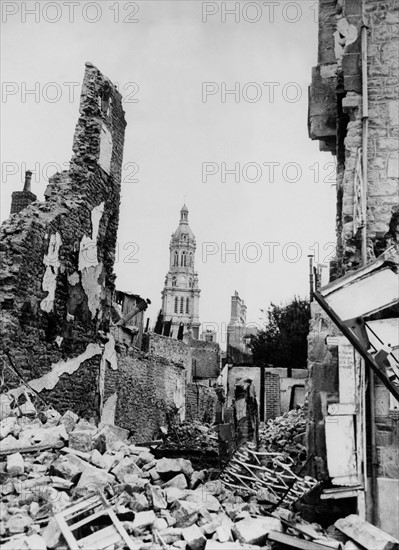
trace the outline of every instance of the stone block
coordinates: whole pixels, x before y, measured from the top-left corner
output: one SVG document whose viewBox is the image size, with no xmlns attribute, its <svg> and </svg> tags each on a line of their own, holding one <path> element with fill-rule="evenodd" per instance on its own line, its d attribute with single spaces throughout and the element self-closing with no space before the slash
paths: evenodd
<svg viewBox="0 0 399 550">
<path fill-rule="evenodd" d="M 361 93 L 362 87 L 361 76 L 357 75 L 344 75 L 344 87 L 346 91 L 355 91 L 353 92 Z"/>
<path fill-rule="evenodd" d="M 172 487 L 180 489 L 186 489 L 188 486 L 187 481 L 185 476 L 181 473 L 172 478 L 168 481 L 162 485 L 163 488 Z"/>
<path fill-rule="evenodd" d="M 19 453 L 14 453 L 7 456 L 7 460 L 6 469 L 8 473 L 12 476 L 22 475 L 24 472 L 24 460 L 21 454 Z"/>
<path fill-rule="evenodd" d="M 132 524 L 132 530 L 147 528 L 152 526 L 156 520 L 157 519 L 155 514 L 154 511 L 150 510 L 148 511 L 144 511 L 136 513 L 134 520 Z"/>
<path fill-rule="evenodd" d="M 140 468 L 145 465 L 154 462 L 154 454 L 153 456 L 150 452 L 146 452 L 146 451 L 139 454 L 137 460 L 137 464 Z"/>
<path fill-rule="evenodd" d="M 69 433 L 74 430 L 75 427 L 79 420 L 79 418 L 77 414 L 70 410 L 67 410 L 61 418 L 61 423 L 63 423 L 65 427 L 67 432 Z"/>
<path fill-rule="evenodd" d="M 188 550 L 203 550 L 205 547 L 206 541 L 205 537 L 197 525 L 193 525 L 182 530 L 182 535 L 187 544 Z"/>
<path fill-rule="evenodd" d="M 135 512 L 139 512 L 148 510 L 150 506 L 148 501 L 146 497 L 143 493 L 133 493 L 130 497 L 128 502 L 127 503 L 128 508 L 134 511 Z"/>
<path fill-rule="evenodd" d="M 92 449 L 92 430 L 80 430 L 76 428 L 69 434 L 69 446 L 73 449 L 83 452 L 90 452 Z"/>
<path fill-rule="evenodd" d="M 148 483 L 148 480 L 143 478 L 136 474 L 125 474 L 124 477 L 124 483 L 130 487 L 129 493 L 134 492 L 134 493 L 143 491 L 145 487 Z"/>
<path fill-rule="evenodd" d="M 75 489 L 76 494 L 85 496 L 91 493 L 97 493 L 103 489 L 106 485 L 111 484 L 115 481 L 115 477 L 104 470 L 96 468 L 93 466 L 87 465 L 81 476 L 77 485 Z"/>
<path fill-rule="evenodd" d="M 17 421 L 16 417 L 12 416 L 11 416 L 4 418 L 0 423 L 0 438 L 1 440 L 8 436 L 8 435 L 13 434 Z"/>
<path fill-rule="evenodd" d="M 206 487 L 204 486 L 194 491 L 188 493 L 186 500 L 191 502 L 196 503 L 198 508 L 202 507 L 211 512 L 218 512 L 221 506 L 218 500 L 211 494 L 206 491 Z"/>
<path fill-rule="evenodd" d="M 179 474 L 184 474 L 189 480 L 193 474 L 194 470 L 190 461 L 182 458 L 175 459 L 163 458 L 157 461 L 156 469 L 161 478 L 167 480 Z"/>
<path fill-rule="evenodd" d="M 60 457 L 53 462 L 50 467 L 50 474 L 53 475 L 58 476 L 69 481 L 76 482 L 88 464 L 78 457 L 71 454 L 60 456 Z"/>
<path fill-rule="evenodd" d="M 146 495 L 151 505 L 155 511 L 163 509 L 167 509 L 167 502 L 164 491 L 160 487 L 154 486 L 150 484 L 147 484 L 146 489 Z"/>
<path fill-rule="evenodd" d="M 184 528 L 193 525 L 197 520 L 198 516 L 198 512 L 197 508 L 193 503 L 182 500 L 176 500 L 172 505 L 170 509 L 171 514 L 176 520 L 176 527 L 180 527 Z"/>
<path fill-rule="evenodd" d="M 142 473 L 141 469 L 137 465 L 131 458 L 125 457 L 112 469 L 111 473 L 115 475 L 117 479 L 122 483 L 126 474 L 134 474 L 140 476 Z"/>
<path fill-rule="evenodd" d="M 260 517 L 252 518 L 250 517 L 234 524 L 233 528 L 233 532 L 236 538 L 242 543 L 257 545 L 264 545 L 266 542 L 268 533 L 272 530 L 282 532 L 283 530 L 282 525 L 279 519 L 270 517 Z"/>
</svg>

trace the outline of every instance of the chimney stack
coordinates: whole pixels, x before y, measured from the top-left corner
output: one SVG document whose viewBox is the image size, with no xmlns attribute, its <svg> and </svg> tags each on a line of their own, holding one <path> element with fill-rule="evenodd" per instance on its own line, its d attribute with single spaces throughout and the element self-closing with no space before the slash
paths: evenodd
<svg viewBox="0 0 399 550">
<path fill-rule="evenodd" d="M 27 170 L 25 173 L 25 180 L 23 192 L 31 192 L 31 184 L 32 172 L 31 170 Z"/>
<path fill-rule="evenodd" d="M 31 192 L 31 185 L 32 171 L 28 169 L 25 174 L 25 181 L 23 191 L 16 191 L 12 193 L 12 201 L 10 214 L 14 214 L 19 212 L 25 208 L 31 203 L 37 199 L 36 195 Z"/>
</svg>

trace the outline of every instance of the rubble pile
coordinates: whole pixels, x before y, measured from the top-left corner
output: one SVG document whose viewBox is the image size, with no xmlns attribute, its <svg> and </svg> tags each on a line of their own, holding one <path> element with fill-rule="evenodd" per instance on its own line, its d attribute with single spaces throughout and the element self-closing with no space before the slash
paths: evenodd
<svg viewBox="0 0 399 550">
<path fill-rule="evenodd" d="M 297 410 L 292 410 L 277 418 L 269 421 L 265 424 L 261 424 L 259 431 L 259 451 L 284 454 L 285 459 L 292 463 L 292 469 L 295 474 L 299 474 L 302 470 L 306 462 L 307 456 L 307 452 L 304 440 L 307 422 L 302 408 Z"/>
<path fill-rule="evenodd" d="M 38 413 L 28 401 L 26 406 L 13 409 L 2 402 L 0 432 L 1 443 L 0 466 L 2 501 L 0 518 L 0 542 L 4 550 L 88 549 L 173 550 L 217 550 L 281 548 L 281 544 L 315 544 L 314 548 L 341 548 L 339 541 L 325 535 L 319 525 L 310 525 L 284 508 L 278 507 L 270 514 L 265 514 L 261 500 L 255 496 L 242 497 L 225 487 L 219 480 L 209 481 L 206 470 L 195 471 L 190 461 L 182 458 L 154 458 L 151 446 L 138 446 L 128 438 L 128 431 L 105 423 L 97 426 L 68 411 L 62 416 L 53 409 Z"/>
<path fill-rule="evenodd" d="M 176 424 L 169 428 L 166 439 L 163 446 L 165 448 L 169 447 L 178 448 L 192 448 L 197 450 L 210 451 L 218 451 L 218 437 L 215 428 L 208 424 L 203 424 L 197 421 L 191 422 L 184 422 Z"/>
</svg>

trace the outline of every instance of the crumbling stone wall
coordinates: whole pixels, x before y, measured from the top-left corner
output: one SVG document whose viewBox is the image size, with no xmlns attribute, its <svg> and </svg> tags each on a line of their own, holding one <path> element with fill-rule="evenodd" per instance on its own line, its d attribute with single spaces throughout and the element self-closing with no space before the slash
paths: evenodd
<svg viewBox="0 0 399 550">
<path fill-rule="evenodd" d="M 133 347 L 129 347 L 119 340 L 119 333 L 111 326 L 111 332 L 115 339 L 114 347 L 117 351 L 115 357 L 118 368 L 114 369 L 112 363 L 106 363 L 102 384 L 103 390 L 102 422 L 114 424 L 127 429 L 132 432 L 138 443 L 156 438 L 161 434 L 159 430 L 161 426 L 167 427 L 170 422 L 185 420 L 186 388 L 188 372 L 191 368 L 191 355 L 190 348 L 182 342 L 153 333 L 144 333 L 143 338 L 142 352 Z"/>
<path fill-rule="evenodd" d="M 185 416 L 186 390 L 186 370 L 184 365 L 188 363 L 189 349 L 184 349 L 182 354 L 169 354 L 166 342 L 170 342 L 172 348 L 177 341 L 173 339 L 164 337 L 165 341 L 162 346 L 163 355 L 159 354 L 160 346 L 150 344 L 153 336 L 157 339 L 158 335 L 146 334 L 151 352 L 139 352 L 133 348 L 121 349 L 117 356 L 118 370 L 113 370 L 111 366 L 106 367 L 104 378 L 104 403 L 102 421 L 120 426 L 131 431 L 137 442 L 141 442 L 158 438 L 160 434 L 159 430 L 161 426 L 167 427 L 169 421 L 184 420 Z M 159 353 L 154 353 L 155 347 Z"/>
<path fill-rule="evenodd" d="M 199 384 L 188 384 L 186 390 L 186 419 L 189 421 L 198 421 L 202 423 L 207 423 L 212 424 L 215 422 L 218 397 L 213 387 L 206 386 Z"/>
<path fill-rule="evenodd" d="M 191 338 L 187 342 L 191 349 L 191 353 L 193 360 L 193 371 L 192 373 L 193 379 L 208 379 L 217 378 L 220 373 L 220 348 L 218 343 L 198 340 Z"/>
<path fill-rule="evenodd" d="M 192 359 L 190 347 L 182 341 L 154 333 L 147 333 L 143 335 L 143 342 L 142 349 L 153 355 L 168 359 L 171 362 L 182 366 L 185 370 L 187 374 L 187 380 L 190 380 Z"/>
<path fill-rule="evenodd" d="M 336 278 L 362 265 L 361 243 L 362 221 L 367 223 L 367 260 L 371 261 L 390 246 L 399 242 L 399 175 L 398 160 L 399 138 L 399 88 L 397 79 L 399 74 L 399 6 L 396 0 L 381 2 L 377 0 L 319 0 L 319 49 L 318 66 L 313 71 L 309 108 L 309 132 L 312 139 L 320 140 L 320 149 L 331 151 L 337 158 L 337 256 L 331 267 L 331 279 Z M 317 305 L 313 303 L 311 326 L 308 342 L 309 386 L 309 412 L 308 441 L 312 472 L 320 478 L 327 477 L 324 419 L 327 414 L 327 405 L 338 397 L 338 367 L 337 346 L 327 346 L 326 336 L 340 335 L 336 328 Z M 397 459 L 397 435 L 395 414 L 389 407 L 389 392 L 376 380 L 374 399 L 377 405 L 376 418 L 367 420 L 376 424 L 379 462 L 379 475 L 392 479 L 399 477 L 397 468 L 391 466 Z M 360 201 L 355 188 L 356 173 L 362 177 L 361 162 L 363 127 L 362 64 L 361 35 L 363 23 L 367 26 L 367 77 L 368 115 L 366 220 L 355 213 L 359 210 Z"/>
<path fill-rule="evenodd" d="M 124 136 L 126 125 L 121 96 L 113 84 L 90 63 L 86 63 L 79 110 L 80 114 L 73 141 L 73 154 L 69 170 L 53 175 L 45 192 L 46 201 L 33 203 L 19 213 L 11 216 L 1 227 L 1 282 L 0 301 L 2 312 L 0 329 L 2 334 L 0 353 L 4 370 L 5 382 L 17 397 L 22 391 L 21 379 L 25 380 L 48 403 L 52 403 L 61 413 L 69 408 L 84 417 L 98 416 L 101 402 L 101 373 L 107 364 L 116 368 L 113 340 L 104 338 L 109 329 L 111 296 L 114 289 L 114 275 L 113 270 L 118 223 Z"/>
</svg>

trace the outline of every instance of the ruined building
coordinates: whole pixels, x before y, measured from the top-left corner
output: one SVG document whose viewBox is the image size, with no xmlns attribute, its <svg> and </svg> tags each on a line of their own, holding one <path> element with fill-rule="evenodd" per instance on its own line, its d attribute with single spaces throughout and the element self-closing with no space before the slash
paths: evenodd
<svg viewBox="0 0 399 550">
<path fill-rule="evenodd" d="M 242 300 L 236 290 L 231 298 L 231 315 L 230 320 L 227 326 L 227 346 L 226 350 L 227 355 L 226 360 L 229 363 L 237 363 L 252 362 L 252 353 L 249 347 L 250 336 L 257 333 L 257 328 L 248 326 L 246 320 L 246 316 L 247 308 L 243 299 Z"/>
<path fill-rule="evenodd" d="M 71 409 L 83 417 L 100 417 L 103 398 L 103 381 L 105 368 L 115 368 L 115 356 L 113 339 L 109 334 L 111 304 L 115 276 L 113 271 L 118 223 L 124 138 L 126 125 L 121 96 L 114 85 L 90 63 L 86 63 L 79 110 L 80 114 L 73 141 L 73 154 L 69 169 L 50 178 L 45 194 L 45 202 L 36 201 L 12 216 L 2 225 L 0 236 L 2 283 L 0 294 L 2 338 L 0 352 L 4 382 L 16 398 L 27 391 L 54 406 L 61 412 Z M 22 193 L 30 193 L 28 184 Z"/>
<path fill-rule="evenodd" d="M 162 309 L 163 321 L 171 323 L 169 335 L 176 338 L 180 332 L 191 330 L 193 338 L 199 339 L 199 302 L 200 290 L 198 286 L 198 275 L 194 267 L 196 244 L 194 235 L 188 224 L 188 208 L 184 205 L 180 212 L 180 221 L 178 227 L 171 237 L 170 246 L 170 263 L 169 270 L 166 276 L 164 288 L 162 292 Z"/>
<path fill-rule="evenodd" d="M 394 282 L 397 265 L 391 261 L 392 253 L 381 256 L 392 245 L 397 248 L 399 243 L 399 169 L 398 165 L 399 133 L 399 3 L 395 0 L 320 0 L 318 64 L 313 70 L 309 99 L 309 132 L 312 139 L 319 140 L 321 150 L 330 151 L 337 159 L 337 256 L 331 267 L 331 284 L 323 293 L 333 293 L 358 280 L 369 292 L 356 302 L 354 294 L 347 291 L 345 307 L 362 306 L 369 315 L 362 337 L 367 347 L 371 341 L 371 325 L 385 331 L 373 348 L 377 349 L 385 342 L 388 370 L 397 369 L 398 321 L 398 303 L 397 290 L 383 308 L 387 286 L 381 283 L 373 287 L 370 280 L 379 269 L 385 268 L 384 275 Z M 368 367 L 374 362 L 364 359 L 359 347 L 357 354 L 347 337 L 356 334 L 356 326 L 365 326 L 360 314 L 349 312 L 346 318 L 348 327 L 352 316 L 353 331 L 342 335 L 342 323 L 333 321 L 318 305 L 323 302 L 313 302 L 308 356 L 309 370 L 309 409 L 308 440 L 310 472 L 327 484 L 316 509 L 318 513 L 341 513 L 345 510 L 355 511 L 392 535 L 398 537 L 399 495 L 399 405 L 395 396 L 397 392 L 384 368 L 372 370 Z M 381 307 L 369 306 L 370 299 L 381 297 Z M 396 328 L 385 341 L 385 336 L 391 328 Z M 347 275 L 352 272 L 352 281 Z"/>
</svg>

